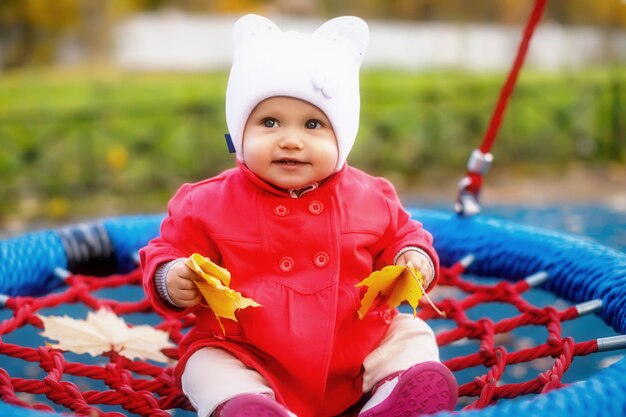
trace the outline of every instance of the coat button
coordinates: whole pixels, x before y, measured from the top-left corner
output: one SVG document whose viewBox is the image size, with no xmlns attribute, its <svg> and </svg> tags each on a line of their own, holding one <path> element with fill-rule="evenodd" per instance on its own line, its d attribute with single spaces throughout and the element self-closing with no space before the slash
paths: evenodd
<svg viewBox="0 0 626 417">
<path fill-rule="evenodd" d="M 324 207 L 322 203 L 316 200 L 310 203 L 308 208 L 310 213 L 315 214 L 313 215 L 318 215 L 323 211 Z"/>
<path fill-rule="evenodd" d="M 314 264 L 318 267 L 322 268 L 326 266 L 327 265 L 329 261 L 329 257 L 327 253 L 323 252 L 318 252 L 314 257 Z"/>
<path fill-rule="evenodd" d="M 284 272 L 288 272 L 293 268 L 294 264 L 294 262 L 292 258 L 288 257 L 283 257 L 279 262 L 279 266 L 282 271 Z"/>
<path fill-rule="evenodd" d="M 286 206 L 281 205 L 277 205 L 273 210 L 276 215 L 283 217 L 290 213 Z"/>
<path fill-rule="evenodd" d="M 387 324 L 391 323 L 391 313 L 387 310 L 383 311 L 381 311 L 380 314 L 383 321 Z"/>
</svg>

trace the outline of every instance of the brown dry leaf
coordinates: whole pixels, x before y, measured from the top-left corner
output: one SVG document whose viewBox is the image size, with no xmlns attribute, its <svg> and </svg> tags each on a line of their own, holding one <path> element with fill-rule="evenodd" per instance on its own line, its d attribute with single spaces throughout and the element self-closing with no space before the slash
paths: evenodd
<svg viewBox="0 0 626 417">
<path fill-rule="evenodd" d="M 48 344 L 53 348 L 69 351 L 80 354 L 85 353 L 96 356 L 109 351 L 114 351 L 129 359 L 148 359 L 160 362 L 168 362 L 168 358 L 160 350 L 174 346 L 169 340 L 168 333 L 146 325 L 129 327 L 124 320 L 108 309 L 102 308 L 95 312 L 89 312 L 86 320 L 74 319 L 67 316 L 38 316 L 44 324 L 44 330 L 40 335 L 53 340 L 57 340 L 58 344 Z"/>
</svg>

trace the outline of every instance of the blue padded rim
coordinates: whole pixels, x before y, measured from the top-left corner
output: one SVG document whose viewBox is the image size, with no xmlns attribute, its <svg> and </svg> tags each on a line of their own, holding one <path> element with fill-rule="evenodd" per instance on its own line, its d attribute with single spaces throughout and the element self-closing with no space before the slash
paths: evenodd
<svg viewBox="0 0 626 417">
<path fill-rule="evenodd" d="M 68 262 L 63 244 L 63 240 L 69 231 L 85 229 L 90 223 L 69 226 L 58 231 L 50 230 L 34 232 L 0 241 L 0 293 L 11 296 L 24 295 L 39 295 L 47 293 L 63 285 L 62 281 L 54 275 L 55 268 L 68 269 Z M 163 215 L 143 215 L 141 216 L 128 216 L 106 219 L 91 223 L 100 229 L 104 228 L 110 241 L 117 266 L 120 273 L 128 272 L 137 266 L 134 259 L 136 252 L 152 238 L 158 235 L 160 225 Z"/>
<path fill-rule="evenodd" d="M 435 245 L 444 265 L 449 265 L 471 253 L 477 258 L 467 272 L 480 276 L 504 278 L 515 281 L 542 270 L 548 272 L 550 279 L 542 287 L 574 303 L 600 298 L 604 304 L 600 316 L 619 333 L 626 333 L 626 267 L 626 255 L 588 240 L 486 217 L 460 218 L 453 214 L 430 210 L 411 209 L 412 216 L 422 222 L 435 236 Z M 586 380 L 533 398 L 503 401 L 486 409 L 437 414 L 439 416 L 498 416 L 523 417 L 565 415 L 569 417 L 615 416 L 626 415 L 626 358 L 598 372 Z M 65 268 L 66 262 L 60 239 L 54 231 L 42 231 L 0 242 L 0 293 L 12 295 L 44 293 L 60 285 L 60 281 L 51 278 L 54 267 L 59 266 Z M 137 250 L 158 233 L 162 215 L 130 216 L 105 220 L 104 225 L 113 244 L 119 268 L 133 268 L 132 260 Z M 0 415 L 23 417 L 67 416 L 67 414 L 53 414 L 34 411 L 0 402 Z"/>
</svg>

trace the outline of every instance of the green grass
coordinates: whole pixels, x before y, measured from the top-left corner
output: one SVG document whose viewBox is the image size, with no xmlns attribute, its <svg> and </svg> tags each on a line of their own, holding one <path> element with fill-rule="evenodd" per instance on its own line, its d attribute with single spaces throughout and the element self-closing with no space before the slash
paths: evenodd
<svg viewBox="0 0 626 417">
<path fill-rule="evenodd" d="M 90 212 L 89 201 L 98 201 L 93 212 L 107 208 L 122 211 L 146 210 L 141 201 L 152 202 L 170 194 L 180 183 L 205 178 L 233 165 L 233 157 L 227 154 L 223 138 L 226 128 L 224 116 L 224 96 L 227 77 L 226 72 L 198 74 L 146 74 L 82 70 L 46 72 L 36 71 L 2 74 L 0 83 L 0 220 L 31 212 L 36 216 L 76 215 Z M 469 154 L 481 142 L 506 74 L 475 74 L 459 72 L 412 73 L 380 70 L 362 72 L 362 114 L 359 135 L 348 162 L 372 173 L 393 178 L 399 183 L 415 183 L 462 172 Z M 550 74 L 525 71 L 520 79 L 508 109 L 494 150 L 499 166 L 561 167 L 571 163 L 585 164 L 622 163 L 626 158 L 626 70 L 598 69 L 578 73 Z"/>
<path fill-rule="evenodd" d="M 222 100 L 224 87 L 227 79 L 227 73 L 211 74 L 139 74 L 97 71 L 93 73 L 88 71 L 72 72 L 47 72 L 30 71 L 22 73 L 9 73 L 0 77 L 0 112 L 20 110 L 47 109 L 63 110 L 104 105 L 123 102 L 174 104 L 189 100 Z"/>
</svg>

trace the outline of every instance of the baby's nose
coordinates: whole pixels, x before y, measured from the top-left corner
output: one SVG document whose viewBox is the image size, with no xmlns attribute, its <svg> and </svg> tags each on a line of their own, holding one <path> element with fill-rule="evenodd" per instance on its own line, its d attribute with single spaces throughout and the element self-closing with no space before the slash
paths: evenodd
<svg viewBox="0 0 626 417">
<path fill-rule="evenodd" d="M 295 150 L 302 149 L 304 144 L 298 135 L 294 133 L 284 135 L 280 142 L 279 141 L 279 146 L 284 149 L 291 149 Z"/>
</svg>

